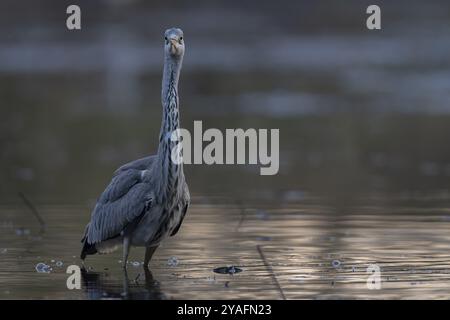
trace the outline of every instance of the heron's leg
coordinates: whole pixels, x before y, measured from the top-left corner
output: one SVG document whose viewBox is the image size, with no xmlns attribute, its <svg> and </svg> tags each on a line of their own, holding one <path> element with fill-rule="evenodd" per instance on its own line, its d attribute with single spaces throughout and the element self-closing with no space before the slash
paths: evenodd
<svg viewBox="0 0 450 320">
<path fill-rule="evenodd" d="M 123 287 L 123 294 L 125 298 L 128 298 L 129 294 L 129 280 L 126 268 L 123 268 Z"/>
<path fill-rule="evenodd" d="M 150 290 L 153 289 L 154 285 L 154 280 L 152 272 L 150 270 L 147 265 L 144 265 L 144 269 L 145 277 L 146 288 Z"/>
<path fill-rule="evenodd" d="M 125 236 L 123 239 L 123 265 L 122 265 L 124 269 L 127 267 L 127 262 L 129 253 L 130 245 L 130 240 L 128 236 Z"/>
<path fill-rule="evenodd" d="M 146 247 L 145 257 L 144 262 L 144 267 L 148 267 L 148 265 L 154 253 L 158 247 L 159 246 L 154 246 L 150 247 Z"/>
</svg>

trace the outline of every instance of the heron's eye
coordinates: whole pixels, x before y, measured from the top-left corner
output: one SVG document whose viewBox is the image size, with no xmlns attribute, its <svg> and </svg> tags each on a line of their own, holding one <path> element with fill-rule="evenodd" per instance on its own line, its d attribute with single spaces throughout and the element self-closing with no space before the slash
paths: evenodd
<svg viewBox="0 0 450 320">
<path fill-rule="evenodd" d="M 183 39 L 182 35 L 180 38 L 180 41 L 184 40 Z"/>
<path fill-rule="evenodd" d="M 168 38 L 167 37 L 163 38 L 166 40 L 164 41 L 168 41 Z"/>
</svg>

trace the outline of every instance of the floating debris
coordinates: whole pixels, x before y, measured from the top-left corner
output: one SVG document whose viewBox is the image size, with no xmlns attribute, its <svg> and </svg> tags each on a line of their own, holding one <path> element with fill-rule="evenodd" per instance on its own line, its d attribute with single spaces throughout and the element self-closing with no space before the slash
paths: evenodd
<svg viewBox="0 0 450 320">
<path fill-rule="evenodd" d="M 224 283 L 224 287 L 229 288 L 229 281 L 227 281 Z"/>
<path fill-rule="evenodd" d="M 173 256 L 169 258 L 167 262 L 167 265 L 173 267 L 177 266 L 179 263 L 179 261 L 177 257 Z"/>
<path fill-rule="evenodd" d="M 8 250 L 7 248 L 4 248 L 0 250 L 1 254 L 6 254 Z"/>
<path fill-rule="evenodd" d="M 213 270 L 215 273 L 224 274 L 233 274 L 238 273 L 243 271 L 243 270 L 237 267 L 233 266 L 225 266 L 227 267 L 222 267 L 216 268 Z"/>
<path fill-rule="evenodd" d="M 352 266 L 352 272 L 356 272 L 356 267 L 354 266 Z"/>
<path fill-rule="evenodd" d="M 63 266 L 63 262 L 61 261 L 57 261 L 56 264 L 57 267 L 62 267 Z"/>
<path fill-rule="evenodd" d="M 341 266 L 341 262 L 338 260 L 333 260 L 332 263 L 331 263 L 334 268 L 339 268 Z"/>
<path fill-rule="evenodd" d="M 133 261 L 135 262 L 132 262 L 132 265 L 135 267 L 139 267 L 140 265 L 141 264 L 137 261 Z"/>
<path fill-rule="evenodd" d="M 52 268 L 48 265 L 44 263 L 40 262 L 35 267 L 36 271 L 39 273 L 50 273 L 52 270 Z"/>
</svg>

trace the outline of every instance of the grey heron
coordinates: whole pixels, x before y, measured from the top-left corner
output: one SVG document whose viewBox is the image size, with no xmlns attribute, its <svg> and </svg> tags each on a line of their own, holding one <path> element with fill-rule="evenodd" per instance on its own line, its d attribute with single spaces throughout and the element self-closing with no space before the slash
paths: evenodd
<svg viewBox="0 0 450 320">
<path fill-rule="evenodd" d="M 83 245 L 80 258 L 84 261 L 86 255 L 111 252 L 121 244 L 123 245 L 123 266 L 126 268 L 130 246 L 146 247 L 144 266 L 147 266 L 159 244 L 165 239 L 177 233 L 186 214 L 190 201 L 189 191 L 185 178 L 182 164 L 172 161 L 171 153 L 177 142 L 171 139 L 171 134 L 178 129 L 180 124 L 179 109 L 178 84 L 185 48 L 182 29 L 172 28 L 165 31 L 164 38 L 164 63 L 162 83 L 162 102 L 163 112 L 157 154 L 136 160 L 121 166 L 116 170 L 110 183 L 97 201 L 89 222 L 86 227 L 84 236 L 82 240 Z"/>
</svg>

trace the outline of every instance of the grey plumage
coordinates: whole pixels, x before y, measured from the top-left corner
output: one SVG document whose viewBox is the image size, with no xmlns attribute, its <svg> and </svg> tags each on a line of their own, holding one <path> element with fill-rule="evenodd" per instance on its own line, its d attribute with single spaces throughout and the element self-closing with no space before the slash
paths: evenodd
<svg viewBox="0 0 450 320">
<path fill-rule="evenodd" d="M 181 225 L 190 203 L 189 190 L 184 177 L 183 165 L 172 162 L 171 153 L 177 142 L 171 141 L 170 136 L 173 131 L 179 129 L 179 110 L 178 83 L 184 52 L 183 32 L 179 29 L 173 28 L 165 31 L 165 43 L 164 68 L 162 86 L 162 97 L 163 113 L 157 154 L 130 162 L 118 168 L 115 172 L 111 181 L 98 200 L 92 213 L 91 220 L 86 227 L 85 234 L 82 240 L 83 246 L 81 256 L 82 260 L 89 254 L 108 252 L 122 242 L 124 253 L 124 267 L 126 264 L 130 245 L 146 247 L 145 265 L 147 265 L 157 247 L 162 240 L 177 233 Z"/>
</svg>

